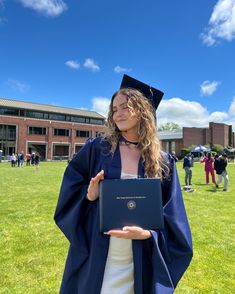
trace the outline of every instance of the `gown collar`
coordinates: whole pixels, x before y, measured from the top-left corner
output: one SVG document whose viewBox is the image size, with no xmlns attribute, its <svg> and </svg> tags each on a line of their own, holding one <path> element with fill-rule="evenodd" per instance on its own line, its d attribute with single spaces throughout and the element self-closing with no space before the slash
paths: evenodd
<svg viewBox="0 0 235 294">
<path fill-rule="evenodd" d="M 108 166 L 109 166 L 106 176 L 107 175 L 108 178 L 112 178 L 115 179 L 115 178 L 119 179 L 121 176 L 121 161 L 120 148 L 119 143 L 118 143 L 113 155 L 111 158 L 110 157 L 109 158 L 109 162 Z M 143 178 L 144 176 L 144 167 L 143 165 L 142 158 L 139 159 L 138 168 L 138 176 L 139 178 Z M 119 142 L 121 141 L 119 138 Z M 110 158 L 111 160 L 111 162 L 110 163 Z"/>
</svg>

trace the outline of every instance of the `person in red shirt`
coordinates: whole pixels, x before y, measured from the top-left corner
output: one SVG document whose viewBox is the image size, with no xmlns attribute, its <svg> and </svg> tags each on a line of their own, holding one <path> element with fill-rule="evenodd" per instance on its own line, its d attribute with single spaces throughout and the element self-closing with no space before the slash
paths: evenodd
<svg viewBox="0 0 235 294">
<path fill-rule="evenodd" d="M 203 163 L 205 163 L 205 167 L 204 171 L 205 169 L 206 180 L 206 184 L 209 184 L 209 176 L 211 173 L 212 181 L 215 185 L 215 180 L 214 163 L 214 159 L 211 155 L 211 153 L 207 153 L 207 155 L 200 161 Z"/>
</svg>

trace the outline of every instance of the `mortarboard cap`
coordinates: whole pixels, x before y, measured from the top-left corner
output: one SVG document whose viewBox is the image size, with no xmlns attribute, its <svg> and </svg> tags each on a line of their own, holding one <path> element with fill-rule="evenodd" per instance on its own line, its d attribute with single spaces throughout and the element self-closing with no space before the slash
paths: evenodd
<svg viewBox="0 0 235 294">
<path fill-rule="evenodd" d="M 156 111 L 164 94 L 164 93 L 159 90 L 152 87 L 125 74 L 124 75 L 120 86 L 120 90 L 122 88 L 132 88 L 140 91 L 144 96 L 150 100 L 154 110 Z"/>
</svg>

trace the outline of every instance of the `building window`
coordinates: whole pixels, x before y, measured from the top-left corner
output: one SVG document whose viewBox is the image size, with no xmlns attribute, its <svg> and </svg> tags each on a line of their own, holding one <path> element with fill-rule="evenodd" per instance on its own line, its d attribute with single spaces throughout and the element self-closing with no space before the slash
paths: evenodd
<svg viewBox="0 0 235 294">
<path fill-rule="evenodd" d="M 16 126 L 8 125 L 0 125 L 0 140 L 5 140 L 3 141 L 7 140 L 12 141 L 16 140 Z"/>
<path fill-rule="evenodd" d="M 43 119 L 43 113 L 42 112 L 30 111 L 27 110 L 25 113 L 26 117 L 36 118 L 41 119 Z"/>
<path fill-rule="evenodd" d="M 85 123 L 85 118 L 83 117 L 75 116 L 71 116 L 71 120 L 72 122 Z"/>
<path fill-rule="evenodd" d="M 0 150 L 2 150 L 2 154 L 7 157 L 7 156 L 13 154 L 11 153 L 15 153 L 16 147 L 16 126 L 10 125 L 1 125 L 0 123 Z"/>
<path fill-rule="evenodd" d="M 25 110 L 21 109 L 19 111 L 19 115 L 22 117 L 26 116 L 25 115 Z"/>
<path fill-rule="evenodd" d="M 87 117 L 78 116 L 74 115 L 54 113 L 50 113 L 23 109 L 13 109 L 5 107 L 0 107 L 0 115 L 18 116 L 23 117 L 27 117 L 41 119 L 54 120 L 71 122 L 82 123 L 99 125 L 103 125 L 104 124 L 104 120 L 103 119 Z"/>
<path fill-rule="evenodd" d="M 76 136 L 79 137 L 86 137 L 86 138 L 90 137 L 90 131 L 86 131 L 78 130 L 76 132 Z"/>
<path fill-rule="evenodd" d="M 65 120 L 65 115 L 57 114 L 49 114 L 49 119 L 54 120 L 66 121 Z"/>
<path fill-rule="evenodd" d="M 1 115 L 5 115 L 18 116 L 19 112 L 18 110 L 14 109 L 4 108 L 0 108 L 0 113 Z"/>
<path fill-rule="evenodd" d="M 90 122 L 91 124 L 102 125 L 103 124 L 103 120 L 99 119 L 96 119 L 90 118 Z"/>
<path fill-rule="evenodd" d="M 43 127 L 29 127 L 28 130 L 28 134 L 31 135 L 35 135 L 33 134 L 38 135 L 46 135 L 47 131 L 47 129 Z"/>
<path fill-rule="evenodd" d="M 54 136 L 69 136 L 69 129 L 56 129 L 58 128 L 54 129 Z"/>
</svg>

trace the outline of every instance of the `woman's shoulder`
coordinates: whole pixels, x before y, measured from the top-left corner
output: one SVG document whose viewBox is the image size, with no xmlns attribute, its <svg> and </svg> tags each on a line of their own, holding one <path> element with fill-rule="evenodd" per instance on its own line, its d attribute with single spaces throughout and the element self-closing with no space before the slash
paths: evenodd
<svg viewBox="0 0 235 294">
<path fill-rule="evenodd" d="M 175 162 L 173 156 L 169 153 L 165 151 L 161 151 L 161 155 L 163 159 L 167 164 L 171 164 L 171 163 Z"/>
<path fill-rule="evenodd" d="M 86 145 L 91 145 L 95 147 L 105 146 L 109 146 L 110 145 L 106 138 L 101 136 L 97 136 L 99 137 L 94 137 L 90 138 L 86 141 Z"/>
<path fill-rule="evenodd" d="M 84 150 L 82 151 L 91 150 L 89 151 L 93 150 L 96 151 L 109 150 L 111 145 L 110 144 L 107 140 L 106 138 L 99 136 L 100 137 L 90 138 L 88 139 L 82 149 Z"/>
</svg>

